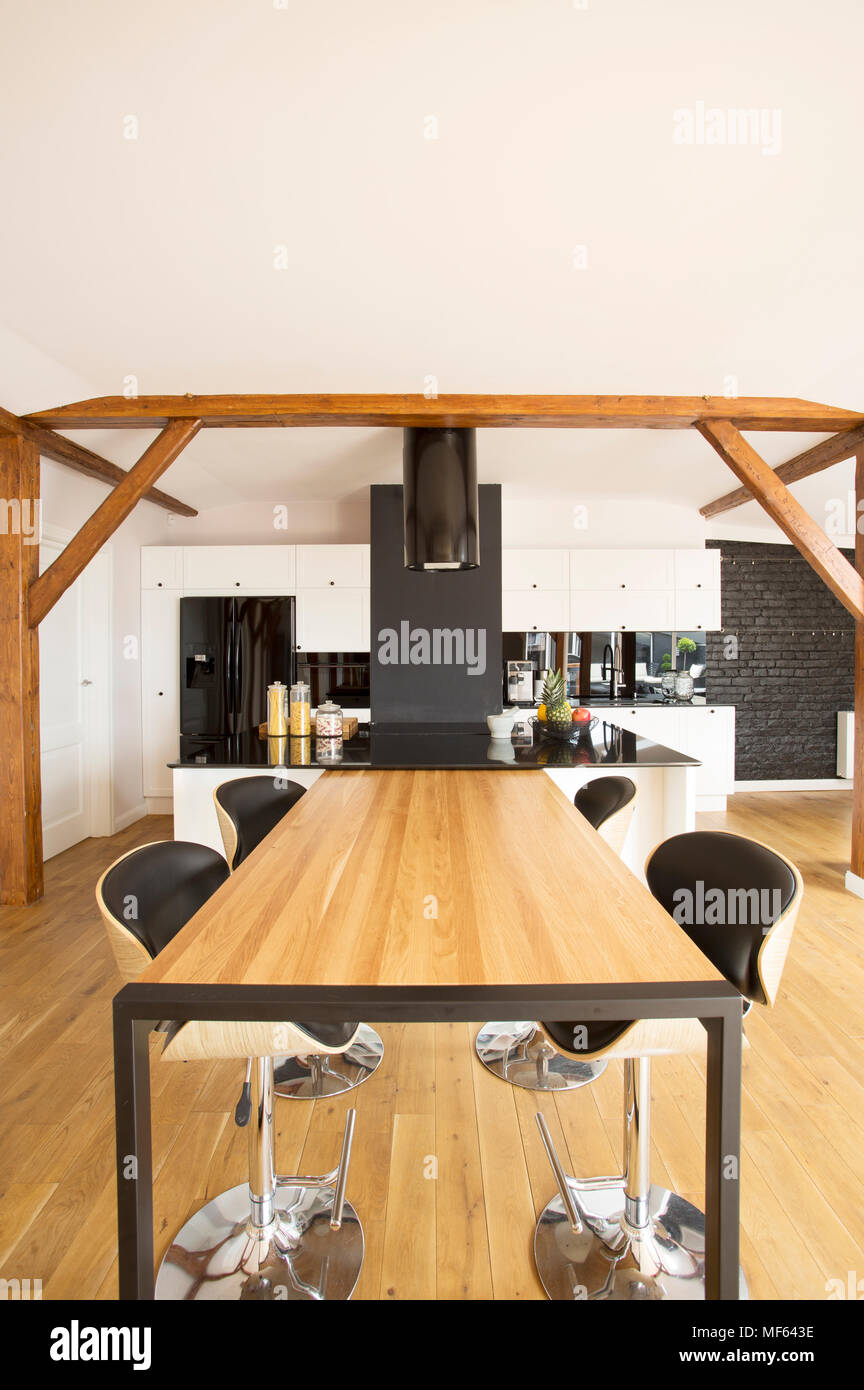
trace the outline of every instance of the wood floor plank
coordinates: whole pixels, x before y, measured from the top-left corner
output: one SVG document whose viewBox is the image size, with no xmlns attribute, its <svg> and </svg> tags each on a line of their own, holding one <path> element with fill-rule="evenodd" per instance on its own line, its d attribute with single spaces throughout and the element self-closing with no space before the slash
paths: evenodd
<svg viewBox="0 0 864 1390">
<path fill-rule="evenodd" d="M 274 1117 L 277 1167 L 283 1172 L 334 1166 L 348 1105 L 357 1108 L 357 1127 L 348 1194 L 365 1224 L 366 1260 L 355 1297 L 361 1300 L 542 1298 L 531 1249 L 536 1214 L 554 1193 L 554 1182 L 534 1122 L 535 1111 L 543 1112 L 568 1171 L 583 1178 L 620 1171 L 622 1066 L 616 1061 L 591 1085 L 552 1097 L 514 1089 L 485 1071 L 473 1055 L 474 1024 L 381 1024 L 386 1053 L 376 1074 L 350 1095 L 314 1103 L 277 1100 Z M 727 811 L 699 817 L 699 825 L 751 835 L 795 859 L 805 879 L 805 895 L 776 1009 L 753 1009 L 746 1023 L 750 1047 L 744 1058 L 742 1185 L 742 1259 L 753 1298 L 824 1299 L 826 1279 L 864 1268 L 864 1024 L 861 902 L 845 892 L 851 796 L 839 793 L 750 793 L 730 798 Z M 171 837 L 170 817 L 148 817 L 109 839 L 86 841 L 47 863 L 47 897 L 30 908 L 0 909 L 0 1192 L 0 1277 L 42 1278 L 44 1297 L 117 1297 L 110 1000 L 121 984 L 94 905 L 93 885 L 104 868 L 134 844 Z M 151 1044 L 157 1258 L 195 1207 L 247 1178 L 247 1133 L 232 1122 L 243 1065 L 163 1063 L 157 1037 Z M 687 1200 L 702 1202 L 705 1052 L 689 1057 L 660 1058 L 653 1063 L 653 1181 L 673 1183 Z"/>
</svg>

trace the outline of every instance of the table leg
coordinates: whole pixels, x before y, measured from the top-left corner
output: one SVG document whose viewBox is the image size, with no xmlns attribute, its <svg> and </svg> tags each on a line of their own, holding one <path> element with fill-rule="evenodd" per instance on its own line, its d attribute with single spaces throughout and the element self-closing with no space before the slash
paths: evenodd
<svg viewBox="0 0 864 1390">
<path fill-rule="evenodd" d="M 158 1021 L 134 1018 L 128 1008 L 114 1000 L 114 1049 L 119 1299 L 124 1300 L 152 1300 L 154 1289 L 153 1254 L 153 1209 L 149 1061 L 149 1035 Z"/>
<path fill-rule="evenodd" d="M 742 1065 L 742 1020 L 740 1005 L 728 1008 L 721 1016 L 701 1019 L 708 1035 L 707 1064 L 705 1184 L 706 1202 L 706 1299 L 735 1300 L 739 1298 L 740 1152 Z"/>
</svg>

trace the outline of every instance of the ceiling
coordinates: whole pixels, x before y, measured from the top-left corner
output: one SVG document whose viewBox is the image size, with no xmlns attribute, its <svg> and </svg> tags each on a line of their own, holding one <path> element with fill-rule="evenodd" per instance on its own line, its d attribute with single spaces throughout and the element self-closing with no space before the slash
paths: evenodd
<svg viewBox="0 0 864 1390">
<path fill-rule="evenodd" d="M 860 410 L 864 404 L 862 236 L 864 193 L 858 178 L 863 99 L 859 68 L 864 16 L 859 0 L 827 0 L 815 17 L 810 0 L 729 0 L 721 6 L 637 0 L 436 0 L 334 0 L 311 6 L 288 0 L 156 0 L 118 7 L 115 0 L 4 6 L 1 183 L 10 196 L 0 227 L 3 322 L 87 382 L 91 394 L 120 394 L 133 378 L 139 392 L 312 391 L 616 393 L 794 395 Z M 204 431 L 172 467 L 161 486 L 202 509 L 238 500 L 336 499 L 399 476 L 401 439 L 396 431 L 321 430 Z M 480 477 L 549 492 L 649 494 L 698 506 L 736 483 L 705 441 L 690 433 L 494 430 L 479 436 Z M 767 114 L 760 144 L 677 144 L 673 133 L 701 101 L 710 109 L 757 108 Z M 798 452 L 817 436 L 760 436 L 755 442 L 773 464 Z M 795 489 L 814 512 L 838 491 L 839 469 Z M 34 378 L 18 411 L 59 405 Z M 821 29 L 832 31 L 830 63 L 813 56 Z M 110 436 L 74 435 L 112 457 Z M 763 520 L 755 503 L 731 515 Z"/>
</svg>

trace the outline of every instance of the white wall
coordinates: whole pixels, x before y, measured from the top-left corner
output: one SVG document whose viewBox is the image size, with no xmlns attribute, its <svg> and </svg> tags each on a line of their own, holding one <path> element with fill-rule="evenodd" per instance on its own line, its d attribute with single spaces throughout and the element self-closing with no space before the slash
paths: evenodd
<svg viewBox="0 0 864 1390">
<path fill-rule="evenodd" d="M 142 502 L 111 538 L 113 578 L 113 770 L 115 822 L 120 824 L 144 813 L 142 795 L 140 661 L 126 659 L 124 638 L 132 634 L 140 639 L 140 545 L 170 542 L 167 511 Z M 18 414 L 99 393 L 95 387 L 9 331 L 0 328 L 0 404 Z M 42 522 L 68 531 L 75 532 L 110 491 L 110 487 L 44 458 L 41 468 Z M 110 436 L 111 457 L 128 468 L 150 438 L 136 433 L 127 437 Z M 96 452 L 103 452 L 106 438 L 91 433 L 86 443 Z"/>
</svg>

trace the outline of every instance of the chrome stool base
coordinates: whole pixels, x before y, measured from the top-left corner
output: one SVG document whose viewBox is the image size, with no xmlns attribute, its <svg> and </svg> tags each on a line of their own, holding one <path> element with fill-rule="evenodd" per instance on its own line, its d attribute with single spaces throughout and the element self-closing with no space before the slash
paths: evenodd
<svg viewBox="0 0 864 1390">
<path fill-rule="evenodd" d="M 581 1232 L 575 1235 L 568 1221 L 560 1195 L 552 1199 L 541 1214 L 535 1232 L 534 1251 L 538 1273 L 550 1300 L 626 1301 L 705 1300 L 705 1214 L 676 1194 L 654 1185 L 650 1188 L 647 1225 L 637 1228 L 627 1225 L 624 1214 L 625 1200 L 623 1180 L 611 1179 L 584 1183 L 568 1178 L 567 1183 L 585 1223 Z M 747 1282 L 740 1272 L 740 1299 L 748 1298 Z"/>
<path fill-rule="evenodd" d="M 274 1057 L 274 1091 L 276 1096 L 295 1099 L 314 1099 L 342 1094 L 360 1085 L 374 1073 L 381 1061 L 384 1049 L 383 1043 L 377 1031 L 361 1022 L 355 1042 L 344 1052 L 333 1055 L 310 1053 L 303 1057 L 291 1055 Z"/>
<path fill-rule="evenodd" d="M 341 1227 L 334 1232 L 330 1225 L 334 1197 L 332 1189 L 301 1186 L 281 1187 L 276 1191 L 274 1221 L 260 1229 L 250 1224 L 250 1190 L 246 1182 L 219 1195 L 194 1214 L 178 1234 L 161 1263 L 155 1286 L 155 1300 L 212 1301 L 324 1301 L 349 1299 L 357 1283 L 364 1256 L 364 1234 L 356 1212 L 348 1202 L 344 1202 Z"/>
<path fill-rule="evenodd" d="M 533 1021 L 486 1022 L 477 1037 L 475 1046 L 479 1060 L 498 1077 L 522 1088 L 534 1091 L 563 1091 L 575 1089 L 593 1081 L 606 1069 L 607 1062 L 603 1060 L 592 1062 L 582 1061 L 557 1051 Z"/>
</svg>

